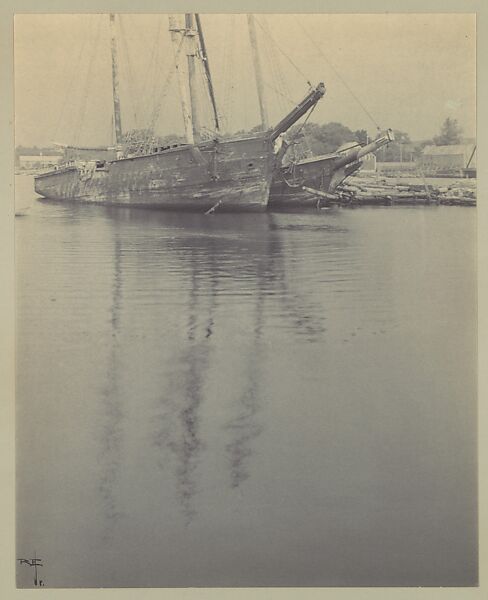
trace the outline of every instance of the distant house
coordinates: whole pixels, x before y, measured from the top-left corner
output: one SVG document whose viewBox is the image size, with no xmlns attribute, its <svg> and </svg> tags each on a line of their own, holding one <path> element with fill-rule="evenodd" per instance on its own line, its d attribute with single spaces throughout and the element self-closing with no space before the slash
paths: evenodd
<svg viewBox="0 0 488 600">
<path fill-rule="evenodd" d="M 415 161 L 417 150 L 417 142 L 406 142 L 400 144 L 401 156 L 401 162 L 407 162 L 407 161 L 411 162 Z"/>
<path fill-rule="evenodd" d="M 366 155 L 361 159 L 362 164 L 361 169 L 362 172 L 376 172 L 376 158 L 375 154 L 371 153 Z"/>
<path fill-rule="evenodd" d="M 469 162 L 470 168 L 476 168 L 476 153 L 474 144 L 459 144 L 457 145 L 451 145 L 441 146 L 429 145 L 424 148 L 420 160 L 420 165 L 425 174 L 434 175 L 442 175 L 463 176 L 464 172 Z"/>
<path fill-rule="evenodd" d="M 37 169 L 50 167 L 59 164 L 63 157 L 60 155 L 44 155 L 20 155 L 18 159 L 19 168 L 25 170 L 30 169 Z"/>
</svg>

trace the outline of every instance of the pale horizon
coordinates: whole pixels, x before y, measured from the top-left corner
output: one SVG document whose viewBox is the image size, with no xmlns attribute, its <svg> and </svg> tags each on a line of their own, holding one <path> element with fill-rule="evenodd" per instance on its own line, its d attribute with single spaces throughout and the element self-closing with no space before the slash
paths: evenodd
<svg viewBox="0 0 488 600">
<path fill-rule="evenodd" d="M 323 80 L 328 92 L 309 119 L 314 123 L 340 122 L 352 130 L 365 129 L 374 136 L 377 124 L 382 130 L 389 127 L 408 133 L 412 141 L 427 140 L 438 134 L 444 120 L 449 117 L 457 120 L 466 139 L 476 137 L 476 15 L 460 14 L 369 14 L 271 15 L 257 15 L 270 120 L 275 123 L 306 94 L 309 80 L 313 85 Z M 15 110 L 16 146 L 50 146 L 54 143 L 110 144 L 112 135 L 111 83 L 108 26 L 104 15 L 21 14 L 15 17 Z M 122 118 L 124 130 L 146 127 L 172 65 L 172 50 L 167 29 L 167 15 L 124 14 L 118 25 Z M 228 132 L 251 128 L 260 122 L 245 15 L 203 15 L 202 18 L 219 109 Z M 173 76 L 156 122 L 155 130 L 159 135 L 182 134 L 183 128 L 177 86 Z M 203 124 L 211 124 L 209 103 L 202 100 Z M 263 35 L 267 26 L 270 36 Z"/>
</svg>

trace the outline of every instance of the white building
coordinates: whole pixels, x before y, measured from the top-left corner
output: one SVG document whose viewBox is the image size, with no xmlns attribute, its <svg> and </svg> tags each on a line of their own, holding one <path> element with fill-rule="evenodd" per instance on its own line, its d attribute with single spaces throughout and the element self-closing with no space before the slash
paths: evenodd
<svg viewBox="0 0 488 600">
<path fill-rule="evenodd" d="M 363 172 L 376 172 L 377 168 L 376 162 L 377 163 L 376 155 L 372 153 L 370 153 L 361 158 L 362 165 L 361 168 L 362 173 Z"/>
<path fill-rule="evenodd" d="M 19 158 L 19 167 L 24 170 L 31 169 L 37 169 L 50 167 L 59 164 L 63 157 L 59 155 L 20 155 Z"/>
<path fill-rule="evenodd" d="M 434 174 L 446 174 L 461 175 L 471 159 L 469 166 L 472 168 L 476 168 L 476 157 L 475 146 L 472 144 L 457 144 L 451 145 L 440 146 L 430 145 L 425 147 L 422 154 L 420 163 L 422 168 L 425 173 Z"/>
</svg>

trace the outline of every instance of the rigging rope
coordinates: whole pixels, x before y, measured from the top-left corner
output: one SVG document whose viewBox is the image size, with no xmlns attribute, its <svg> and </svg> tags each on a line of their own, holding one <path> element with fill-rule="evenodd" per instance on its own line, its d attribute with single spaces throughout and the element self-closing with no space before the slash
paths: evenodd
<svg viewBox="0 0 488 600">
<path fill-rule="evenodd" d="M 293 106 L 296 106 L 298 103 L 270 84 L 266 82 L 263 82 L 265 86 L 272 90 Z"/>
<path fill-rule="evenodd" d="M 284 51 L 278 44 L 271 34 L 268 28 L 267 32 L 261 23 L 260 23 L 259 19 L 255 18 L 255 20 L 268 37 L 270 41 L 274 43 L 277 48 L 300 75 L 306 82 L 311 88 L 313 86 L 308 78 L 298 67 L 292 60 Z"/>
<path fill-rule="evenodd" d="M 378 123 L 356 95 L 348 84 L 331 62 L 320 47 L 310 35 L 300 21 L 296 17 L 296 21 L 302 30 L 305 34 L 322 56 L 330 67 L 346 88 L 359 105 L 374 124 L 378 131 L 382 131 Z"/>
<path fill-rule="evenodd" d="M 125 57 L 127 68 L 128 93 L 132 109 L 134 120 L 134 124 L 135 128 L 138 128 L 138 118 L 134 98 L 132 91 L 132 87 L 134 83 L 133 73 L 131 63 L 127 40 L 127 36 L 125 34 L 125 24 L 124 26 L 122 15 L 119 15 L 119 24 L 121 35 L 123 42 Z"/>
<path fill-rule="evenodd" d="M 216 132 L 220 128 L 220 116 L 215 95 L 215 91 L 212 79 L 208 53 L 203 30 L 201 19 L 199 14 L 195 14 L 195 18 L 198 38 L 197 51 L 197 57 L 199 60 L 200 69 L 204 77 L 204 88 L 207 92 L 212 116 L 211 119 Z"/>
<path fill-rule="evenodd" d="M 61 125 L 68 102 L 68 99 L 72 100 L 73 98 L 72 90 L 75 79 L 79 74 L 81 62 L 81 58 L 83 54 L 85 47 L 90 36 L 89 34 L 92 28 L 92 24 L 91 19 L 92 15 L 88 15 L 88 30 L 86 35 L 80 48 L 80 51 L 74 65 L 71 76 L 65 95 L 63 104 L 61 109 L 56 127 L 54 133 L 54 138 L 56 139 Z M 67 67 L 70 65 L 67 63 Z"/>
<path fill-rule="evenodd" d="M 154 111 L 154 102 L 150 103 L 157 96 L 158 86 L 160 82 L 159 73 L 159 65 L 158 54 L 160 38 L 160 34 L 163 21 L 160 17 L 157 22 L 157 28 L 154 40 L 151 47 L 149 59 L 147 63 L 147 68 L 144 69 L 144 76 L 139 93 L 136 94 L 137 99 L 135 101 L 132 93 L 132 89 L 129 85 L 129 90 L 134 117 L 135 127 L 138 128 L 144 123 L 150 120 L 152 112 Z M 131 62 L 129 57 L 128 42 L 124 34 L 124 47 L 129 68 L 129 82 L 133 82 Z M 138 34 L 136 42 L 147 47 L 147 39 L 143 40 Z M 131 32 L 136 31 L 136 27 L 132 27 Z M 125 29 L 125 24 L 120 30 Z M 152 83 L 152 91 L 149 90 Z"/>
<path fill-rule="evenodd" d="M 199 82 L 199 89 L 205 92 L 199 96 L 202 98 L 201 109 L 202 117 L 200 126 L 202 131 L 201 130 L 202 137 L 215 137 L 217 134 L 215 127 L 215 123 L 212 103 L 209 90 L 207 74 L 204 68 L 201 58 L 198 56 L 197 67 L 197 75 Z"/>
<path fill-rule="evenodd" d="M 78 118 L 76 122 L 76 127 L 74 139 L 74 144 L 78 145 L 82 128 L 83 128 L 86 112 L 87 103 L 90 91 L 91 83 L 93 80 L 92 76 L 91 78 L 94 61 L 98 48 L 100 37 L 101 21 L 99 18 L 95 34 L 95 39 L 92 47 L 92 51 L 89 59 L 88 68 L 86 74 L 85 89 L 85 93 L 83 97 L 78 114 Z"/>
<path fill-rule="evenodd" d="M 164 71 L 163 66 L 165 63 L 161 59 L 161 36 L 160 36 L 163 25 L 164 18 L 160 17 L 155 37 L 150 59 L 149 68 L 146 72 L 141 94 L 141 103 L 145 98 L 144 115 L 144 121 L 146 122 L 150 117 L 155 108 L 154 99 L 158 96 L 158 92 L 161 79 L 159 74 Z M 149 87 L 152 80 L 152 90 L 149 92 Z"/>
<path fill-rule="evenodd" d="M 154 130 L 159 117 L 163 101 L 169 91 L 169 87 L 176 71 L 176 69 L 171 69 L 168 74 L 162 86 L 158 99 L 155 103 L 150 123 L 148 127 L 147 133 L 143 141 L 144 146 L 149 145 L 154 134 Z M 182 37 L 175 53 L 175 63 L 177 62 L 184 44 L 184 38 Z"/>
<path fill-rule="evenodd" d="M 225 85 L 223 97 L 223 111 L 225 123 L 225 127 L 228 131 L 230 128 L 231 118 L 233 115 L 233 102 L 234 80 L 234 71 L 233 66 L 236 40 L 237 36 L 233 34 L 235 20 L 235 16 L 231 14 L 228 24 L 225 37 L 224 48 L 223 80 Z"/>
<path fill-rule="evenodd" d="M 261 44 L 264 48 L 265 54 L 271 70 L 271 76 L 276 87 L 271 86 L 264 80 L 263 84 L 277 93 L 279 95 L 276 99 L 280 112 L 285 112 L 286 109 L 284 105 L 283 100 L 286 91 L 279 64 L 277 63 L 275 50 L 269 40 L 267 32 L 268 28 L 262 30 L 266 32 L 265 42 Z"/>
<path fill-rule="evenodd" d="M 269 27 L 269 23 L 266 17 L 264 15 L 264 26 L 266 33 L 266 39 L 273 67 L 278 83 L 280 89 L 284 97 L 290 97 L 289 89 L 287 85 L 279 59 L 275 50 L 276 43 L 273 46 L 271 32 Z M 295 104 L 298 104 L 294 100 L 290 100 Z"/>
<path fill-rule="evenodd" d="M 308 113 L 305 119 L 298 130 L 294 134 L 290 142 L 290 147 L 294 139 L 296 139 L 301 132 L 305 126 L 307 122 L 317 105 L 318 104 L 314 104 L 311 109 Z M 295 170 L 297 159 L 294 150 L 294 157 L 291 161 L 286 172 L 290 174 L 292 179 L 296 178 L 295 177 Z M 283 178 L 286 184 L 290 187 L 299 187 L 303 184 L 293 184 L 287 179 L 285 174 L 283 174 Z"/>
<path fill-rule="evenodd" d="M 308 113 L 305 119 L 298 130 L 294 136 L 295 137 L 296 137 L 300 134 L 317 105 L 318 104 L 314 104 L 311 109 Z"/>
<path fill-rule="evenodd" d="M 317 105 L 318 104 L 314 104 L 308 113 L 305 119 L 297 130 L 293 135 L 288 143 L 290 148 L 294 141 L 299 136 Z M 295 165 L 297 158 L 297 153 L 295 149 L 293 149 L 293 154 L 294 156 L 290 163 L 289 171 L 294 178 L 294 173 Z M 307 138 L 305 133 L 304 138 L 305 142 L 306 150 L 311 151 L 310 145 Z M 286 184 L 290 185 L 288 181 L 287 182 L 285 178 Z"/>
</svg>

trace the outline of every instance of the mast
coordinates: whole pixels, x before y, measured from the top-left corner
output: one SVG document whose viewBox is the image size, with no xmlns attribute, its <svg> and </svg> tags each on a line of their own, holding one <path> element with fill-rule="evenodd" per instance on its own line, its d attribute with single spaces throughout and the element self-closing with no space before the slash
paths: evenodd
<svg viewBox="0 0 488 600">
<path fill-rule="evenodd" d="M 188 144 L 195 144 L 193 129 L 193 120 L 187 84 L 188 80 L 188 61 L 181 58 L 183 48 L 182 46 L 185 42 L 185 29 L 178 27 L 177 20 L 177 15 L 169 15 L 169 28 L 173 45 L 175 60 L 175 67 L 177 72 L 185 131 L 186 140 Z"/>
<path fill-rule="evenodd" d="M 117 146 L 122 143 L 122 131 L 120 107 L 118 70 L 117 49 L 115 26 L 115 14 L 110 13 L 109 18 L 110 23 L 111 45 L 112 71 L 113 104 L 114 108 L 115 141 Z"/>
<path fill-rule="evenodd" d="M 195 19 L 200 43 L 201 53 L 207 81 L 208 89 L 213 111 L 214 117 L 215 130 L 218 133 L 220 129 L 220 125 L 215 96 L 209 63 L 203 31 L 199 14 L 195 14 Z"/>
<path fill-rule="evenodd" d="M 189 83 L 191 109 L 193 134 L 195 140 L 198 141 L 200 136 L 200 130 L 198 96 L 196 76 L 196 55 L 197 51 L 196 40 L 196 32 L 194 28 L 193 18 L 193 14 L 185 14 L 185 30 L 184 34 L 186 39 Z"/>
<path fill-rule="evenodd" d="M 261 62 L 258 50 L 254 15 L 250 14 L 247 14 L 247 18 L 253 63 L 256 81 L 257 90 L 261 121 L 263 129 L 266 130 L 270 127 L 265 99 L 264 86 L 264 82 Z"/>
</svg>

